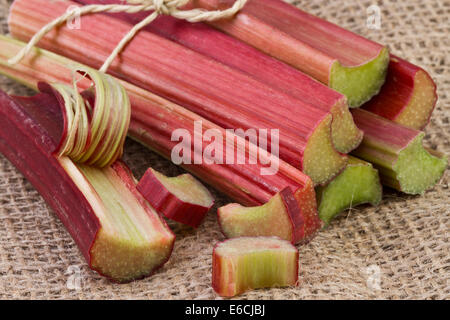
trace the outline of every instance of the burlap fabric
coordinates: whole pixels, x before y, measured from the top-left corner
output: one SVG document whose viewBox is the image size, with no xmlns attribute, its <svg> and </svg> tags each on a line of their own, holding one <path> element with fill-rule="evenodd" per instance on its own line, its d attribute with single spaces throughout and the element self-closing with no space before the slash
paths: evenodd
<svg viewBox="0 0 450 320">
<path fill-rule="evenodd" d="M 251 292 L 238 297 L 245 299 L 306 299 L 369 298 L 448 299 L 450 295 L 449 277 L 450 267 L 448 230 L 450 225 L 449 176 L 448 170 L 440 183 L 422 197 L 408 196 L 388 191 L 380 207 L 359 207 L 345 213 L 308 245 L 300 248 L 301 282 L 298 288 L 260 290 Z M 4 157 L 0 155 L 0 298 L 41 299 L 218 299 L 211 287 L 211 254 L 214 243 L 223 239 L 216 221 L 215 210 L 211 211 L 203 225 L 196 231 L 170 223 L 178 237 L 171 260 L 158 272 L 148 279 L 124 285 L 113 284 L 90 271 L 76 246 L 64 228 L 31 185 Z M 291 2 L 306 10 L 379 42 L 388 44 L 393 52 L 426 68 L 438 84 L 439 102 L 430 124 L 427 128 L 426 144 L 450 155 L 449 95 L 450 89 L 450 24 L 450 2 L 446 0 L 379 1 L 307 0 Z M 168 174 L 179 174 L 181 170 L 134 142 L 127 141 L 125 159 L 139 178 L 149 165 Z M 382 13 L 381 30 L 370 30 L 366 24 L 368 6 L 378 4 Z M 28 93 L 26 89 L 0 76 L 0 88 L 14 94 Z M 11 0 L 0 0 L 0 33 L 7 34 L 6 19 Z M 228 202 L 228 198 L 215 192 L 218 207 Z M 81 279 L 80 286 L 74 286 L 74 279 Z"/>
</svg>

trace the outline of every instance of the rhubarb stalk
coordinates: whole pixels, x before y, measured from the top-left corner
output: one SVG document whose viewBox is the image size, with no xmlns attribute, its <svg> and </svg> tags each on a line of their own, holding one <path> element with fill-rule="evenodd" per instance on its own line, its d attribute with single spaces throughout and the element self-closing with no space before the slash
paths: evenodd
<svg viewBox="0 0 450 320">
<path fill-rule="evenodd" d="M 227 129 L 257 130 L 262 129 L 279 129 L 280 158 L 300 169 L 313 179 L 316 184 L 323 184 L 330 180 L 344 168 L 347 160 L 334 149 L 331 137 L 331 127 L 332 115 L 270 87 L 238 71 L 152 33 L 141 31 L 120 54 L 120 59 L 116 59 L 109 69 L 111 74 L 123 79 L 175 102 Z M 51 32 L 40 41 L 40 46 L 96 68 L 100 67 L 129 28 L 129 24 L 104 15 L 91 15 L 81 17 L 81 29 L 71 30 L 65 26 Z M 73 2 L 51 2 L 43 0 L 16 0 L 11 8 L 9 24 L 12 35 L 19 39 L 27 41 L 46 24 L 63 14 Z"/>
<path fill-rule="evenodd" d="M 194 228 L 198 227 L 209 210 L 214 205 L 214 200 L 208 189 L 189 174 L 184 174 L 177 177 L 170 178 L 150 168 L 146 172 L 137 186 L 137 188 L 154 209 L 161 213 L 166 217 L 170 219 L 190 226 Z"/>
<path fill-rule="evenodd" d="M 437 101 L 436 85 L 430 76 L 425 70 L 406 61 L 396 56 L 392 56 L 389 67 L 386 82 L 383 86 L 379 94 L 363 106 L 364 109 L 374 113 L 407 127 L 419 130 L 422 130 L 428 123 Z"/>
<path fill-rule="evenodd" d="M 245 7 L 233 18 L 210 22 L 213 26 L 302 71 L 346 96 L 351 107 L 358 107 L 378 93 L 385 80 L 389 59 L 389 53 L 387 48 L 324 20 L 311 15 L 280 0 L 249 0 Z M 193 0 L 193 4 L 210 10 L 229 7 L 233 0 Z"/>
<path fill-rule="evenodd" d="M 343 172 L 326 186 L 316 188 L 317 196 L 319 207 L 319 216 L 327 225 L 339 214 L 360 204 L 369 203 L 373 205 L 378 205 L 382 197 L 382 188 L 377 170 L 369 163 L 353 157 L 349 157 L 349 163 Z"/>
<path fill-rule="evenodd" d="M 216 60 L 221 63 L 241 71 L 256 79 L 326 112 L 331 112 L 333 116 L 332 129 L 332 135 L 334 146 L 339 152 L 347 153 L 356 148 L 362 140 L 362 133 L 356 126 L 348 109 L 346 98 L 341 94 L 314 80 L 292 67 L 265 54 L 242 42 L 202 23 L 191 23 L 168 16 L 160 16 L 144 29 L 183 45 L 192 50 Z M 135 25 L 147 17 L 147 12 L 133 14 L 125 13 L 112 14 L 110 15 Z M 120 4 L 121 0 L 77 0 L 76 2 L 83 4 Z"/>
<path fill-rule="evenodd" d="M 295 286 L 298 282 L 298 278 L 299 254 L 297 249 L 287 241 L 274 237 L 243 237 L 229 240 L 219 243 L 213 250 L 212 285 L 215 291 L 220 295 L 226 297 L 232 297 L 252 289 L 274 287 Z"/>
<path fill-rule="evenodd" d="M 304 230 L 305 222 L 299 211 L 299 208 L 290 189 L 286 188 L 275 196 L 265 205 L 258 207 L 243 207 L 238 204 L 230 204 L 218 209 L 218 218 L 222 231 L 227 238 L 266 236 L 275 236 L 291 242 L 295 244 L 301 241 L 306 242 L 311 235 L 305 235 L 306 230 Z"/>
<path fill-rule="evenodd" d="M 52 208 L 68 230 L 92 269 L 118 282 L 126 282 L 149 275 L 166 262 L 171 253 L 175 237 L 156 212 L 148 205 L 136 189 L 134 179 L 128 168 L 121 162 L 115 162 L 112 166 L 101 169 L 77 164 L 68 158 L 55 156 L 53 151 L 57 148 L 64 130 L 61 109 L 57 96 L 47 93 L 41 93 L 32 97 L 11 97 L 0 91 L 0 150 L 24 175 L 33 185 Z"/>
<path fill-rule="evenodd" d="M 361 109 L 351 111 L 358 127 L 364 131 L 365 135 L 362 144 L 352 154 L 366 161 L 371 162 L 379 172 L 383 184 L 400 191 L 411 194 L 422 194 L 428 189 L 436 184 L 442 176 L 447 165 L 447 157 L 432 151 L 431 152 L 422 146 L 422 141 L 425 134 L 423 132 L 405 127 Z"/>
<path fill-rule="evenodd" d="M 241 204 L 251 206 L 263 205 L 279 192 L 290 186 L 303 216 L 307 217 L 304 228 L 313 234 L 321 227 L 321 222 L 317 214 L 317 205 L 315 195 L 314 186 L 310 178 L 295 168 L 280 160 L 272 157 L 254 146 L 250 147 L 249 142 L 233 134 L 228 134 L 224 129 L 177 105 L 126 82 L 121 81 L 129 96 L 131 104 L 131 119 L 129 136 L 143 144 L 166 158 L 171 159 L 173 149 L 178 145 L 178 141 L 172 141 L 172 133 L 176 130 L 183 130 L 192 137 L 195 136 L 196 128 L 196 123 L 202 123 L 201 127 L 196 129 L 200 133 L 212 130 L 219 133 L 226 138 L 223 149 L 237 157 L 238 150 L 245 150 L 246 164 L 213 164 L 195 164 L 181 163 L 180 165 L 203 181 L 209 184 Z M 2 47 L 0 54 L 0 72 L 24 84 L 31 88 L 36 89 L 38 80 L 52 82 L 71 83 L 71 74 L 69 66 L 84 66 L 76 62 L 47 51 L 36 48 L 19 63 L 12 66 L 6 62 L 26 44 L 19 41 L 0 35 L 0 43 Z M 271 175 L 260 175 L 268 165 L 278 160 L 278 170 Z M 248 163 L 248 158 L 253 153 L 262 157 L 264 161 L 259 161 L 255 164 Z M 194 159 L 195 153 L 193 145 L 189 142 L 185 141 L 187 148 Z M 89 82 L 81 81 L 77 85 L 83 89 L 89 87 Z M 201 150 L 196 151 L 203 153 L 207 146 L 203 145 Z"/>
</svg>

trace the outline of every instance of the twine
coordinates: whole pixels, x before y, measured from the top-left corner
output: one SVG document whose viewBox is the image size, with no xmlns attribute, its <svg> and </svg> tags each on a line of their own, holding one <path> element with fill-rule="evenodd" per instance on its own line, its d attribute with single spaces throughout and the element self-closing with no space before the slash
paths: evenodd
<svg viewBox="0 0 450 320">
<path fill-rule="evenodd" d="M 40 31 L 36 33 L 24 48 L 15 56 L 7 61 L 9 64 L 14 65 L 21 61 L 45 35 L 59 25 L 69 20 L 83 15 L 95 13 L 127 13 L 131 14 L 140 12 L 153 11 L 149 16 L 134 26 L 122 39 L 98 71 L 105 73 L 113 61 L 120 53 L 129 41 L 131 41 L 140 30 L 155 20 L 161 14 L 168 15 L 191 22 L 211 21 L 221 19 L 228 18 L 233 16 L 242 9 L 248 0 L 236 0 L 231 8 L 224 10 L 215 10 L 209 11 L 202 9 L 180 10 L 178 9 L 186 4 L 191 0 L 126 0 L 128 4 L 121 5 L 117 4 L 105 5 L 89 5 L 81 7 L 79 10 L 73 10 L 66 13 L 44 26 Z"/>
<path fill-rule="evenodd" d="M 51 89 L 60 95 L 62 99 L 65 128 L 58 149 L 54 151 L 59 157 L 68 155 L 74 162 L 102 168 L 110 166 L 123 155 L 123 147 L 131 119 L 131 110 L 130 101 L 127 93 L 123 87 L 117 80 L 106 74 L 88 67 L 72 67 L 72 86 L 59 83 L 52 83 L 48 84 Z M 83 97 L 79 92 L 76 77 L 78 73 L 82 75 L 80 80 L 87 77 L 93 82 L 89 89 L 95 97 L 94 104 L 90 106 L 89 99 Z M 44 86 L 44 91 L 49 90 Z"/>
</svg>

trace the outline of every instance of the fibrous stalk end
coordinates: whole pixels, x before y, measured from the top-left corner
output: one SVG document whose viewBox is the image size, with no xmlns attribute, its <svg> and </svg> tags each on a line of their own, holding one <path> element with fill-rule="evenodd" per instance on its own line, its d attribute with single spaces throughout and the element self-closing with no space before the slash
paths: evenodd
<svg viewBox="0 0 450 320">
<path fill-rule="evenodd" d="M 373 168 L 371 164 L 366 162 L 349 156 L 349 163 L 346 169 L 337 177 L 326 186 L 316 188 L 317 192 L 319 207 L 319 217 L 327 224 L 339 214 L 344 211 L 360 204 L 369 203 L 376 206 L 381 200 L 382 196 L 382 188 L 377 170 Z"/>
<path fill-rule="evenodd" d="M 332 115 L 328 115 L 318 125 L 312 134 L 309 138 L 308 143 L 305 149 L 303 163 L 303 170 L 313 181 L 315 185 L 325 184 L 330 181 L 340 172 L 344 169 L 347 163 L 347 157 L 344 155 L 336 151 L 331 138 L 331 129 Z"/>
<path fill-rule="evenodd" d="M 343 66 L 338 60 L 333 64 L 330 76 L 329 86 L 339 92 L 345 95 L 348 99 L 349 106 L 353 108 L 359 107 L 364 103 L 368 101 L 379 92 L 386 79 L 390 56 L 388 48 L 382 48 L 378 56 L 367 63 L 359 66 L 351 67 Z"/>
</svg>

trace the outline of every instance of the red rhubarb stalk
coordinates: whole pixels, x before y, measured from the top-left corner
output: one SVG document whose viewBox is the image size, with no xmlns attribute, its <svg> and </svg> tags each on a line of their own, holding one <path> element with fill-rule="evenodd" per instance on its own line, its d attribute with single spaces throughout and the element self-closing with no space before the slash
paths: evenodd
<svg viewBox="0 0 450 320">
<path fill-rule="evenodd" d="M 0 91 L 0 152 L 6 156 L 33 185 L 55 212 L 69 232 L 92 269 L 118 282 L 126 282 L 149 275 L 166 262 L 170 255 L 174 241 L 174 235 L 153 209 L 149 207 L 136 189 L 133 177 L 128 168 L 120 161 L 107 168 L 101 169 L 76 164 L 66 157 L 55 156 L 53 151 L 57 149 L 64 127 L 59 102 L 55 95 L 44 93 L 37 94 L 33 97 L 11 97 Z M 109 203 L 118 203 L 122 205 L 119 209 Z M 122 221 L 128 221 L 128 228 Z M 105 186 L 106 182 L 114 187 Z"/>
<path fill-rule="evenodd" d="M 346 159 L 335 150 L 331 138 L 331 127 L 332 115 L 272 88 L 238 71 L 225 66 L 213 60 L 152 33 L 141 31 L 133 40 L 110 67 L 110 73 L 116 76 L 182 105 L 224 128 L 248 130 L 279 129 L 280 140 L 280 158 L 300 169 L 310 176 L 317 185 L 330 180 L 345 167 Z M 39 42 L 41 46 L 93 67 L 100 67 L 129 28 L 129 24 L 104 15 L 91 15 L 81 17 L 81 30 L 71 30 L 65 26 L 51 32 Z M 73 2 L 51 2 L 43 0 L 16 0 L 12 6 L 9 18 L 10 30 L 14 37 L 27 41 L 44 25 L 63 14 Z"/>
<path fill-rule="evenodd" d="M 172 220 L 197 228 L 200 224 L 209 210 L 214 205 L 214 199 L 208 190 L 199 182 L 189 174 L 184 174 L 177 177 L 169 178 L 158 172 L 150 168 L 146 172 L 138 184 L 137 188 L 154 209 L 161 213 L 166 217 Z"/>
<path fill-rule="evenodd" d="M 168 16 L 161 16 L 144 29 L 178 43 L 192 50 L 245 73 L 256 79 L 326 112 L 333 113 L 332 132 L 333 142 L 337 150 L 343 153 L 347 153 L 356 148 L 362 140 L 362 132 L 356 127 L 349 112 L 345 96 L 312 79 L 308 76 L 286 64 L 267 55 L 238 40 L 201 23 L 191 23 Z M 130 14 L 126 13 L 112 14 L 112 16 L 128 22 L 134 25 L 145 18 L 149 14 L 143 11 L 142 13 Z M 120 4 L 121 0 L 77 0 L 76 2 L 83 4 Z"/>
<path fill-rule="evenodd" d="M 407 127 L 419 130 L 423 129 L 428 123 L 437 101 L 436 85 L 428 73 L 421 68 L 395 56 L 391 56 L 386 82 L 378 95 L 364 105 L 363 108 L 369 111 Z"/>
<path fill-rule="evenodd" d="M 389 61 L 389 54 L 387 48 L 324 20 L 311 15 L 280 0 L 250 0 L 242 10 L 232 19 L 221 20 L 210 22 L 217 28 L 243 41 L 268 54 L 297 68 L 321 82 L 342 93 L 348 97 L 350 107 L 358 107 L 378 93 L 384 82 Z M 229 7 L 234 0 L 193 0 L 193 4 L 210 10 Z"/>
<path fill-rule="evenodd" d="M 305 235 L 313 235 L 321 228 L 322 223 L 318 216 L 314 187 L 310 178 L 295 168 L 278 159 L 278 170 L 272 175 L 261 175 L 261 172 L 277 159 L 254 147 L 250 148 L 249 142 L 233 134 L 227 134 L 225 130 L 192 112 L 140 88 L 123 81 L 120 82 L 129 95 L 131 106 L 131 121 L 128 135 L 168 159 L 172 158 L 172 150 L 179 145 L 179 141 L 172 141 L 172 134 L 176 129 L 185 130 L 192 138 L 195 134 L 196 123 L 201 123 L 200 129 L 197 126 L 197 132 L 216 131 L 226 138 L 223 149 L 236 157 L 240 149 L 245 151 L 245 164 L 213 164 L 203 163 L 199 165 L 184 163 L 179 164 L 203 181 L 209 184 L 241 204 L 251 206 L 263 205 L 279 192 L 286 188 L 290 187 L 296 199 L 305 222 Z M 12 66 L 7 64 L 7 60 L 24 47 L 25 43 L 0 35 L 0 41 L 2 48 L 0 55 L 0 72 L 34 89 L 37 89 L 37 81 L 42 80 L 49 82 L 71 83 L 71 73 L 68 66 L 83 66 L 76 62 L 41 49 L 34 49 L 32 53 L 19 63 Z M 251 149 L 262 157 L 256 164 L 252 164 L 248 161 Z M 194 146 L 189 141 L 184 141 L 192 159 L 194 159 Z M 89 81 L 80 81 L 77 85 L 81 88 L 88 88 Z M 202 149 L 196 152 L 203 152 L 207 146 L 202 145 Z"/>
</svg>

